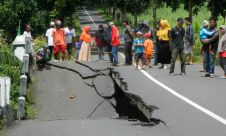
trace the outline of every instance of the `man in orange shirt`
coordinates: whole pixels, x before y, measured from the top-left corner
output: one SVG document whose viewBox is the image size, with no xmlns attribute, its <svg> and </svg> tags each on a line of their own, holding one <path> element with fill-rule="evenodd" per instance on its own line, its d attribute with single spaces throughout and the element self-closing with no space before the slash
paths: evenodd
<svg viewBox="0 0 226 136">
<path fill-rule="evenodd" d="M 66 51 L 66 40 L 65 42 L 66 38 L 65 39 L 66 35 L 66 34 L 63 28 L 61 28 L 62 24 L 60 20 L 57 20 L 55 24 L 56 24 L 56 28 L 52 33 L 53 40 L 54 44 L 54 58 L 57 60 L 59 60 L 59 54 L 61 51 L 62 55 L 62 59 L 64 62 Z"/>
</svg>

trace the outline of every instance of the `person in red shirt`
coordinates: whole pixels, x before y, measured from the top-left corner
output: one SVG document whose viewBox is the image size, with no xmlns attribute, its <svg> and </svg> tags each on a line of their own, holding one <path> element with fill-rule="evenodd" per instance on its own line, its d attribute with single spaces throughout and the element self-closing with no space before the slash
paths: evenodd
<svg viewBox="0 0 226 136">
<path fill-rule="evenodd" d="M 112 23 L 114 25 L 111 25 L 112 29 L 112 42 L 111 40 L 112 48 L 113 62 L 113 66 L 117 66 L 118 64 L 118 47 L 120 44 L 120 40 L 119 29 Z"/>
<path fill-rule="evenodd" d="M 62 24 L 60 20 L 57 20 L 55 24 L 56 24 L 56 28 L 52 33 L 53 40 L 54 44 L 54 58 L 57 60 L 59 60 L 59 54 L 62 53 L 62 59 L 64 62 L 66 51 L 66 34 L 63 28 L 61 28 Z"/>
<path fill-rule="evenodd" d="M 104 29 L 103 25 L 99 25 L 99 29 L 100 30 L 96 31 L 94 38 L 94 39 L 96 43 L 97 49 L 98 47 L 99 61 L 104 61 L 104 51 L 106 43 L 105 41 L 104 34 Z"/>
<path fill-rule="evenodd" d="M 221 34 L 218 46 L 218 50 L 220 58 L 220 65 L 224 72 L 224 76 L 220 77 L 220 79 L 226 79 L 226 25 L 225 27 L 224 25 L 220 27 L 220 34 Z"/>
</svg>

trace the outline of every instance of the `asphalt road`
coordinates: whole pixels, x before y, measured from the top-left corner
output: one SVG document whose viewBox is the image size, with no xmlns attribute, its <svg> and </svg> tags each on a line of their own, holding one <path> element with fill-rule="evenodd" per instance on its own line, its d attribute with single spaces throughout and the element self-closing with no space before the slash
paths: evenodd
<svg viewBox="0 0 226 136">
<path fill-rule="evenodd" d="M 162 120 L 165 121 L 168 127 L 159 127 L 159 133 L 154 135 L 160 136 L 164 135 L 175 136 L 211 136 L 215 135 L 218 136 L 222 136 L 226 135 L 226 107 L 225 109 L 226 101 L 226 97 L 225 80 L 221 80 L 217 78 L 205 78 L 201 77 L 199 72 L 202 68 L 202 66 L 198 64 L 195 65 L 187 66 L 187 76 L 173 75 L 175 76 L 169 76 L 169 70 L 167 69 L 160 70 L 156 67 L 149 69 L 145 71 L 135 71 L 134 66 L 118 67 L 117 69 L 122 75 L 122 76 L 129 85 L 129 90 L 131 93 L 139 95 L 148 105 L 153 105 L 160 108 L 158 110 L 154 111 L 153 116 Z M 81 18 L 89 18 L 93 24 L 91 24 L 93 27 L 99 24 L 100 17 L 95 10 L 89 9 L 85 9 L 79 12 L 87 13 L 87 16 Z M 218 66 L 216 69 L 216 75 L 219 76 L 223 73 Z M 123 64 L 123 54 L 120 54 L 120 60 Z M 177 64 L 176 73 L 180 74 L 179 67 Z"/>
<path fill-rule="evenodd" d="M 97 95 L 95 91 L 84 83 L 82 78 L 77 74 L 71 71 L 54 67 L 50 70 L 46 70 L 36 73 L 37 81 L 34 90 L 37 97 L 38 114 L 36 120 L 22 121 L 9 128 L 8 132 L 8 136 L 37 136 L 41 135 L 46 136 L 70 136 L 74 135 L 87 136 L 113 136 L 117 135 L 126 136 L 188 136 L 226 136 L 226 126 L 225 122 L 226 116 L 226 98 L 225 80 L 205 78 L 200 77 L 201 65 L 192 65 L 187 67 L 187 76 L 181 76 L 177 75 L 173 76 L 168 75 L 169 69 L 159 70 L 157 66 L 145 71 L 139 70 L 136 71 L 134 66 L 121 66 L 114 69 L 119 72 L 129 86 L 128 92 L 134 94 L 139 95 L 147 105 L 152 105 L 159 108 L 153 112 L 153 118 L 158 118 L 165 122 L 166 126 L 162 123 L 153 127 L 143 127 L 134 122 L 130 122 L 126 120 L 111 119 L 118 116 L 112 106 L 102 98 Z M 106 23 L 95 10 L 89 9 L 82 9 L 78 11 L 82 26 L 87 25 L 91 26 L 93 33 L 97 28 L 98 24 Z M 95 113 L 92 118 L 86 118 L 101 101 L 105 102 Z M 82 75 L 87 76 L 88 73 L 93 73 L 88 70 L 89 69 L 73 66 L 77 71 L 81 70 Z M 219 76 L 222 72 L 217 66 L 216 73 Z M 120 63 L 123 64 L 124 58 L 120 54 Z M 92 60 L 97 61 L 97 56 L 93 55 Z M 179 72 L 179 66 L 177 65 L 176 73 Z M 70 96 L 76 96 L 72 100 Z M 96 62 L 94 67 L 97 67 Z"/>
</svg>

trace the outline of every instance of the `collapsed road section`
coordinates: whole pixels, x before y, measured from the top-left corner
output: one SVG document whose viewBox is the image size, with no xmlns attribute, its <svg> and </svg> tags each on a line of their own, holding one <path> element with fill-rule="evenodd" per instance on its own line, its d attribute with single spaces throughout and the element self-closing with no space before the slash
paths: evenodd
<svg viewBox="0 0 226 136">
<path fill-rule="evenodd" d="M 92 88 L 95 92 L 112 106 L 115 110 L 118 115 L 118 119 L 126 119 L 130 121 L 141 121 L 137 124 L 148 126 L 154 126 L 160 124 L 158 123 L 162 123 L 165 125 L 164 121 L 151 117 L 154 110 L 158 109 L 158 107 L 145 104 L 140 97 L 134 94 L 129 93 L 128 84 L 124 81 L 119 72 L 115 71 L 110 65 L 106 63 L 88 62 L 79 62 L 75 63 L 71 62 L 50 62 L 49 64 L 54 67 L 71 71 L 79 75 L 83 79 L 84 84 Z M 105 101 L 101 101 L 87 117 L 87 118 L 91 118 L 96 119 L 92 116 Z"/>
</svg>

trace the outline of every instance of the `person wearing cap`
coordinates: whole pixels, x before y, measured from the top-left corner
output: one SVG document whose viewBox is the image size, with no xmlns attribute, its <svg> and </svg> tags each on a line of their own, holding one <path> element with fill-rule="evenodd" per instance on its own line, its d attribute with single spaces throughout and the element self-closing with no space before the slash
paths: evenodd
<svg viewBox="0 0 226 136">
<path fill-rule="evenodd" d="M 67 51 L 68 55 L 67 56 L 68 61 L 72 60 L 71 59 L 72 51 L 73 44 L 75 40 L 76 35 L 75 30 L 73 27 L 72 23 L 70 21 L 65 29 L 64 29 L 66 33 L 66 37 Z"/>
<path fill-rule="evenodd" d="M 129 21 L 125 20 L 123 21 L 124 31 L 124 38 L 125 44 L 124 49 L 125 61 L 124 65 L 132 65 L 132 53 L 133 37 L 133 31 L 130 25 L 129 26 Z"/>
<path fill-rule="evenodd" d="M 218 78 L 222 79 L 226 79 L 226 26 L 224 25 L 223 24 L 220 28 L 220 38 L 218 46 L 218 50 L 220 59 L 219 58 L 219 63 L 221 67 L 224 72 L 224 75 Z"/>
<path fill-rule="evenodd" d="M 143 65 L 144 61 L 143 63 L 144 59 L 144 40 L 142 36 L 143 34 L 142 32 L 138 31 L 136 34 L 137 38 L 133 40 L 135 41 L 133 43 L 134 49 L 134 53 L 135 53 L 134 57 L 136 64 L 136 69 L 137 71 L 139 64 L 140 59 L 142 63 L 141 62 L 142 67 L 141 65 L 142 70 L 144 68 Z"/>
<path fill-rule="evenodd" d="M 113 22 L 109 22 L 111 23 L 108 23 L 106 28 L 104 30 L 104 37 L 106 44 L 106 51 L 108 52 L 109 60 L 110 58 L 110 63 L 114 64 L 113 63 L 113 59 L 112 50 L 112 46 L 111 42 L 112 38 L 112 28 Z"/>
<path fill-rule="evenodd" d="M 119 30 L 117 26 L 113 25 L 112 26 L 112 38 L 111 42 L 112 48 L 113 62 L 113 66 L 117 66 L 118 64 L 118 47 L 120 44 L 120 39 Z"/>
<path fill-rule="evenodd" d="M 50 61 L 52 59 L 53 47 L 54 46 L 53 41 L 52 33 L 55 28 L 55 23 L 53 22 L 50 23 L 50 28 L 47 30 L 45 35 L 47 43 L 48 43 L 48 47 L 50 52 L 50 57 L 49 55 Z"/>
<path fill-rule="evenodd" d="M 171 43 L 172 55 L 171 60 L 170 71 L 169 73 L 170 75 L 174 73 L 175 65 L 177 58 L 178 54 L 179 55 L 181 63 L 181 75 L 185 76 L 186 75 L 185 68 L 185 55 L 184 44 L 185 28 L 184 30 L 183 25 L 184 21 L 183 18 L 178 18 L 177 21 L 177 27 L 176 25 L 173 29 L 172 27 L 171 34 Z"/>
<path fill-rule="evenodd" d="M 48 48 L 48 45 L 44 45 L 43 48 L 38 49 L 36 56 L 36 64 L 39 70 L 40 70 L 45 67 L 48 62 L 49 60 L 50 62 L 50 58 L 49 55 L 50 57 L 50 52 Z"/>
<path fill-rule="evenodd" d="M 148 67 L 151 68 L 152 67 L 151 64 L 151 58 L 153 54 L 154 50 L 154 46 L 153 42 L 150 37 L 151 37 L 151 33 L 147 33 L 143 36 L 145 37 L 144 46 L 144 50 L 145 62 L 146 62 Z"/>
<path fill-rule="evenodd" d="M 59 59 L 59 54 L 62 53 L 62 61 L 64 61 L 66 53 L 66 35 L 65 31 L 62 27 L 62 24 L 60 20 L 57 20 L 55 24 L 56 24 L 56 29 L 53 30 L 52 34 L 54 45 L 54 56 L 55 60 L 59 60 L 60 58 Z"/>
<path fill-rule="evenodd" d="M 186 17 L 185 19 L 185 23 L 187 26 L 187 27 L 185 31 L 185 51 L 186 57 L 189 56 L 189 58 L 188 65 L 192 65 L 193 63 L 193 46 L 195 42 L 194 37 L 194 32 L 192 24 L 191 19 L 190 17 Z"/>
<path fill-rule="evenodd" d="M 160 26 L 156 36 L 157 36 L 158 52 L 158 62 L 162 64 L 161 65 L 159 68 L 160 69 L 167 68 L 167 64 L 170 64 L 171 59 L 170 42 L 170 31 L 171 29 L 168 21 L 166 20 L 161 20 L 159 24 Z"/>
<path fill-rule="evenodd" d="M 99 30 L 96 31 L 94 37 L 95 42 L 98 49 L 99 60 L 100 62 L 104 61 L 104 51 L 106 44 L 104 36 L 104 28 L 102 24 L 100 24 L 98 28 Z"/>
</svg>

